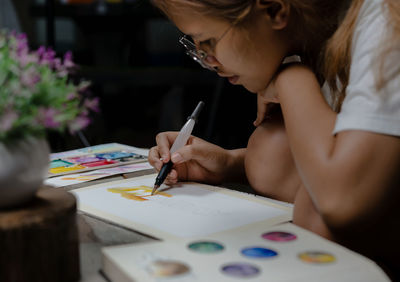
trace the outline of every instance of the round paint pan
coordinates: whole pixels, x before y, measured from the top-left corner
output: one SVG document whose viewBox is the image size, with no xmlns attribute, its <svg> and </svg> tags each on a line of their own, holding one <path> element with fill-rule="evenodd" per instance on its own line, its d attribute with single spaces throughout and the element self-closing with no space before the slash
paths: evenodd
<svg viewBox="0 0 400 282">
<path fill-rule="evenodd" d="M 151 263 L 148 267 L 148 271 L 150 275 L 156 278 L 164 278 L 180 276 L 190 272 L 190 267 L 183 263 L 178 261 L 170 260 L 156 260 Z"/>
<path fill-rule="evenodd" d="M 251 278 L 259 274 L 260 273 L 260 269 L 258 267 L 251 264 L 245 263 L 230 263 L 222 266 L 221 269 L 222 273 L 228 276 L 234 277 L 237 278 Z"/>
<path fill-rule="evenodd" d="M 278 254 L 277 252 L 271 249 L 266 248 L 262 247 L 249 247 L 241 250 L 242 255 L 243 255 L 249 258 L 261 259 L 270 258 L 276 257 Z"/>
<path fill-rule="evenodd" d="M 298 258 L 305 263 L 316 264 L 327 264 L 332 263 L 336 261 L 336 259 L 332 254 L 324 252 L 318 251 L 309 251 L 298 254 Z"/>
<path fill-rule="evenodd" d="M 294 234 L 288 232 L 278 231 L 275 231 L 271 232 L 265 233 L 261 235 L 262 238 L 270 241 L 279 242 L 289 242 L 297 239 L 297 236 Z"/>
<path fill-rule="evenodd" d="M 208 254 L 218 253 L 224 250 L 224 246 L 221 244 L 217 242 L 209 241 L 198 241 L 196 242 L 190 243 L 188 246 L 189 249 L 195 252 L 201 253 Z"/>
</svg>

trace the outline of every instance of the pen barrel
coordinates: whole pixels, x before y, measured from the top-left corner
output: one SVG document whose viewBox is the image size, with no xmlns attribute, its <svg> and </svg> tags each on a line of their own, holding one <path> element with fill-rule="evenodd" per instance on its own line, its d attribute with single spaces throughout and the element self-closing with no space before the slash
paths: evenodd
<svg viewBox="0 0 400 282">
<path fill-rule="evenodd" d="M 186 144 L 190 136 L 194 126 L 195 122 L 195 120 L 193 119 L 189 119 L 182 128 L 177 137 L 175 141 L 172 146 L 170 151 L 171 155 Z"/>
<path fill-rule="evenodd" d="M 168 161 L 170 162 L 164 164 L 160 170 L 156 178 L 155 185 L 160 186 L 164 181 L 167 176 L 171 170 L 173 165 L 172 161 Z"/>
<path fill-rule="evenodd" d="M 193 120 L 197 121 L 199 115 L 202 110 L 202 109 L 204 106 L 204 102 L 202 101 L 200 101 L 196 107 L 194 111 L 189 118 L 190 119 L 195 119 Z"/>
</svg>

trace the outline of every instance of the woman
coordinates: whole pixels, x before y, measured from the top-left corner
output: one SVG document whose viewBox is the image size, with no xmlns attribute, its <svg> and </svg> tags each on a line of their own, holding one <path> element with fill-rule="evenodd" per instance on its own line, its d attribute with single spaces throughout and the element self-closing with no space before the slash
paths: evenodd
<svg viewBox="0 0 400 282">
<path fill-rule="evenodd" d="M 351 1 L 309 0 L 247 0 L 153 0 L 187 37 L 181 39 L 191 55 L 205 67 L 258 95 L 258 107 L 257 128 L 251 137 L 247 149 L 225 150 L 195 137 L 190 138 L 189 144 L 170 157 L 168 151 L 177 133 L 161 133 L 156 137 L 157 145 L 150 150 L 149 161 L 158 169 L 171 158 L 175 165 L 168 178 L 169 183 L 175 183 L 178 179 L 215 183 L 247 179 L 258 192 L 275 198 L 294 202 L 294 223 L 343 244 L 376 260 L 395 278 L 400 267 L 396 252 L 400 251 L 397 241 L 399 225 L 396 203 L 400 198 L 400 178 L 398 171 L 400 163 L 400 3 L 396 0 L 355 0 Z M 272 103 L 279 103 L 283 115 L 271 114 L 269 119 L 264 120 Z M 294 54 L 300 55 L 302 63 L 281 65 L 285 58 Z M 195 48 L 186 40 L 189 36 L 193 39 Z"/>
</svg>

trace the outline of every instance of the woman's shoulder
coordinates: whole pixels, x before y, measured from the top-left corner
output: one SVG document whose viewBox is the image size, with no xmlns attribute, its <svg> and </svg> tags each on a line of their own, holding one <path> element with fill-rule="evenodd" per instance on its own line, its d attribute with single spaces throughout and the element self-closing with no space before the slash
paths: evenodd
<svg viewBox="0 0 400 282">
<path fill-rule="evenodd" d="M 343 102 L 341 110 L 338 116 L 334 132 L 336 133 L 342 130 L 355 129 L 365 130 L 392 135 L 400 136 L 400 97 L 399 93 L 400 85 L 400 75 L 398 62 L 400 61 L 400 48 L 395 46 L 388 50 L 389 43 L 392 44 L 392 40 L 397 40 L 391 38 L 390 23 L 385 2 L 382 0 L 364 0 L 364 4 L 359 12 L 355 30 L 353 36 L 349 82 L 346 91 L 346 96 Z M 386 82 L 383 87 L 378 87 L 378 83 L 381 76 L 387 78 Z"/>
<path fill-rule="evenodd" d="M 356 25 L 353 36 L 353 45 L 356 45 L 357 42 L 361 40 L 366 42 L 362 42 L 363 44 L 368 43 L 373 43 L 371 36 L 376 38 L 384 36 L 382 32 L 386 27 L 387 23 L 386 9 L 384 3 L 386 2 L 383 0 L 365 0 L 359 12 L 357 19 Z M 353 52 L 358 49 L 353 48 Z"/>
</svg>

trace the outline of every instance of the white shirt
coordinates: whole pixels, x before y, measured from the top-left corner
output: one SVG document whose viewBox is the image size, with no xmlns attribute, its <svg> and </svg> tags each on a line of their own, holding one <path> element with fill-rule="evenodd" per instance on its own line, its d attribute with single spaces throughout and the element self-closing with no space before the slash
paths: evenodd
<svg viewBox="0 0 400 282">
<path fill-rule="evenodd" d="M 389 16 L 386 12 L 387 8 L 382 6 L 383 0 L 365 0 L 365 1 L 359 13 L 353 37 L 352 48 L 352 55 L 349 82 L 346 92 L 346 96 L 343 102 L 341 110 L 338 114 L 333 134 L 346 130 L 364 130 L 389 135 L 400 136 L 400 73 L 398 72 L 379 92 L 376 88 L 376 80 L 378 77 L 380 69 L 376 59 L 380 54 L 389 29 L 387 23 Z M 387 64 L 384 69 L 384 73 L 389 73 L 399 69 L 400 63 L 400 46 L 385 56 Z M 324 94 L 329 103 L 328 92 L 329 88 L 324 85 L 323 90 Z"/>
</svg>

